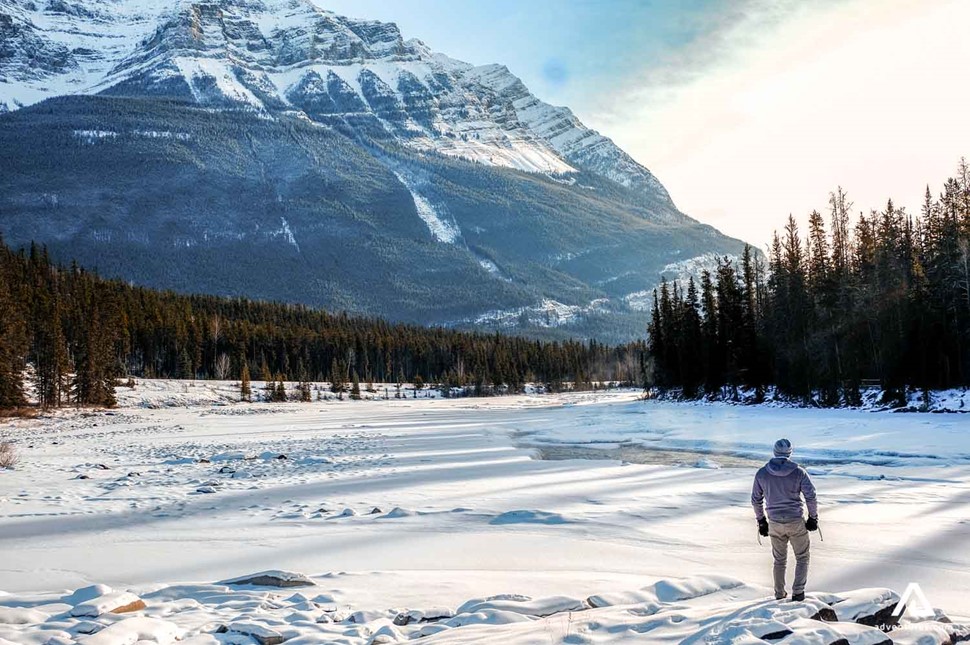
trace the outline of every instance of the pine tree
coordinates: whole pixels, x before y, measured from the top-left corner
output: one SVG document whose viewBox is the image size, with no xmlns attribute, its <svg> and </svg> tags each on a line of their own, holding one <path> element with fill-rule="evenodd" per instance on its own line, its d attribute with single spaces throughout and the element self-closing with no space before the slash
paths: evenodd
<svg viewBox="0 0 970 645">
<path fill-rule="evenodd" d="M 718 312 L 714 285 L 710 272 L 706 270 L 701 274 L 701 306 L 703 315 L 701 329 L 703 363 L 704 367 L 704 389 L 709 394 L 714 394 L 719 391 L 723 383 L 723 360 L 720 354 L 720 345 L 718 337 Z"/>
<path fill-rule="evenodd" d="M 269 402 L 277 402 L 275 403 L 285 402 L 288 400 L 284 380 L 284 376 L 281 374 L 277 374 L 275 386 L 274 384 Z"/>
<path fill-rule="evenodd" d="M 352 386 L 350 394 L 350 398 L 357 401 L 361 400 L 361 392 L 359 380 L 356 370 L 354 370 L 352 380 Z"/>
<path fill-rule="evenodd" d="M 330 377 L 331 387 L 331 391 L 336 394 L 342 399 L 342 394 L 346 391 L 348 378 L 347 373 L 347 365 L 342 361 L 334 359 L 331 364 Z"/>
<path fill-rule="evenodd" d="M 4 246 L 0 251 L 3 256 L 5 266 L 0 266 L 0 409 L 9 409 L 23 406 L 27 404 L 23 385 L 24 357 L 27 348 L 26 325 L 20 305 L 13 296 L 11 288 L 13 275 L 11 255 Z"/>
<path fill-rule="evenodd" d="M 252 391 L 251 384 L 249 367 L 247 361 L 243 360 L 242 364 L 241 373 L 240 394 L 241 400 L 247 402 L 251 400 Z"/>
</svg>

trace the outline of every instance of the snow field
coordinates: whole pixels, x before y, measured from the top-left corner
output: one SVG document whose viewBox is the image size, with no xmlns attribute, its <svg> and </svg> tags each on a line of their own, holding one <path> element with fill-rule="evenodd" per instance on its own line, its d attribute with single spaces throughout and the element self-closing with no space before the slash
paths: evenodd
<svg viewBox="0 0 970 645">
<path fill-rule="evenodd" d="M 472 399 L 422 399 L 230 405 L 233 386 L 158 381 L 118 389 L 122 407 L 110 412 L 70 411 L 0 426 L 1 438 L 14 440 L 22 459 L 17 469 L 0 475 L 0 639 L 18 643 L 81 642 L 259 643 L 250 631 L 271 630 L 290 643 L 376 643 L 421 638 L 432 643 L 757 642 L 788 629 L 784 643 L 878 642 L 879 631 L 845 622 L 823 623 L 811 618 L 830 604 L 872 612 L 890 605 L 910 582 L 918 582 L 933 604 L 958 622 L 967 618 L 970 594 L 968 425 L 963 415 L 920 415 L 640 402 L 633 391 Z M 748 498 L 753 468 L 729 466 L 757 460 L 782 433 L 792 439 L 819 486 L 825 543 L 815 540 L 807 603 L 770 601 L 770 552 L 757 544 Z M 609 459 L 534 460 L 536 445 L 564 446 L 590 454 L 623 446 L 643 464 Z M 268 569 L 305 574 L 314 585 L 287 589 L 226 584 L 232 579 Z M 928 622 L 893 634 L 897 642 L 940 642 L 947 627 Z M 80 615 L 97 611 L 132 598 L 147 607 L 120 614 Z M 670 466 L 666 456 L 651 461 L 657 447 L 685 454 L 684 465 Z"/>
</svg>

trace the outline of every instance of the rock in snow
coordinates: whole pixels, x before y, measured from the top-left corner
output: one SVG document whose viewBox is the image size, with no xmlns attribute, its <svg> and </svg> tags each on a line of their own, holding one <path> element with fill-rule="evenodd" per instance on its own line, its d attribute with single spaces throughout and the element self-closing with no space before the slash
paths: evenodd
<svg viewBox="0 0 970 645">
<path fill-rule="evenodd" d="M 870 626 L 878 626 L 887 624 L 890 620 L 891 615 L 900 599 L 899 595 L 889 589 L 870 588 L 835 594 L 836 598 L 830 600 L 828 604 L 832 606 L 840 621 L 857 623 Z"/>
<path fill-rule="evenodd" d="M 227 627 L 222 627 L 216 632 L 221 633 L 235 633 L 250 637 L 260 645 L 279 645 L 285 641 L 284 637 L 279 633 L 267 627 L 261 625 L 249 623 L 234 623 Z"/>
<path fill-rule="evenodd" d="M 246 585 L 279 587 L 283 588 L 290 587 L 312 586 L 316 584 L 308 577 L 303 574 L 280 570 L 268 570 L 265 571 L 223 581 L 217 584 L 232 585 Z"/>
<path fill-rule="evenodd" d="M 160 645 L 168 645 L 180 639 L 182 632 L 176 625 L 168 621 L 154 618 L 142 617 L 129 618 L 113 624 L 95 634 L 78 640 L 81 645 L 125 645 L 137 643 L 156 643 Z"/>
<path fill-rule="evenodd" d="M 454 617 L 454 613 L 451 609 L 444 607 L 432 607 L 420 610 L 416 609 L 405 610 L 398 612 L 393 621 L 396 626 L 404 626 L 415 623 L 435 621 Z"/>
<path fill-rule="evenodd" d="M 127 592 L 111 592 L 106 594 L 78 604 L 71 611 L 71 615 L 77 617 L 97 617 L 107 613 L 118 614 L 142 610 L 146 608 L 144 601 L 134 594 Z"/>
</svg>

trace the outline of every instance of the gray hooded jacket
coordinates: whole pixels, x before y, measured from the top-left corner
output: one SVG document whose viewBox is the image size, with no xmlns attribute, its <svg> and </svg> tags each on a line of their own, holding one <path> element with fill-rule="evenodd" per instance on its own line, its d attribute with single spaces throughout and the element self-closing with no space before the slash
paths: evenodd
<svg viewBox="0 0 970 645">
<path fill-rule="evenodd" d="M 755 478 L 751 496 L 751 502 L 758 520 L 764 519 L 766 511 L 769 520 L 776 522 L 788 522 L 803 519 L 802 495 L 810 517 L 816 517 L 818 512 L 815 488 L 807 472 L 795 462 L 783 457 L 777 457 L 772 459 L 758 471 Z"/>
</svg>

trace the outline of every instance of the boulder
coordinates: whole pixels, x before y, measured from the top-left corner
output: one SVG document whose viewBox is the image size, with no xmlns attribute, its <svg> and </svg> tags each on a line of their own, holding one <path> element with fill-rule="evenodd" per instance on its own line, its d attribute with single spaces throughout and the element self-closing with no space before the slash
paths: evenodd
<svg viewBox="0 0 970 645">
<path fill-rule="evenodd" d="M 144 601 L 132 593 L 126 592 L 111 592 L 77 604 L 71 611 L 71 615 L 75 617 L 97 617 L 107 613 L 118 614 L 138 611 L 146 608 Z"/>
<path fill-rule="evenodd" d="M 114 590 L 110 586 L 103 584 L 96 584 L 74 590 L 75 591 L 61 599 L 62 602 L 73 606 L 110 593 Z"/>
<path fill-rule="evenodd" d="M 370 645 L 382 645 L 399 642 L 404 640 L 404 636 L 391 625 L 382 625 L 374 634 L 370 641 Z"/>
<path fill-rule="evenodd" d="M 105 625 L 91 621 L 83 621 L 74 626 L 74 631 L 80 634 L 89 635 L 94 634 L 104 629 Z"/>
<path fill-rule="evenodd" d="M 877 588 L 867 588 L 836 594 L 837 598 L 831 604 L 832 608 L 840 621 L 857 623 L 864 626 L 876 627 L 893 624 L 895 620 L 892 615 L 900 598 L 895 592 L 889 589 Z"/>
<path fill-rule="evenodd" d="M 418 609 L 402 610 L 394 618 L 393 623 L 398 626 L 405 626 L 414 623 L 430 622 L 454 617 L 454 613 L 451 609 L 444 607 L 431 607 L 419 610 Z"/>
<path fill-rule="evenodd" d="M 838 617 L 835 611 L 829 607 L 825 607 L 819 609 L 810 619 L 825 622 L 834 622 L 838 621 Z"/>
<path fill-rule="evenodd" d="M 177 626 L 171 622 L 159 619 L 146 617 L 131 617 L 112 624 L 92 635 L 77 640 L 82 645 L 111 645 L 141 643 L 174 643 L 182 637 L 183 631 Z"/>
<path fill-rule="evenodd" d="M 233 585 L 245 585 L 278 587 L 283 588 L 290 587 L 315 586 L 315 582 L 303 574 L 293 572 L 278 570 L 268 570 L 265 571 L 223 581 L 218 584 Z"/>
<path fill-rule="evenodd" d="M 226 627 L 221 627 L 218 633 L 234 633 L 248 636 L 254 640 L 260 645 L 279 645 L 283 643 L 285 639 L 283 635 L 268 627 L 253 623 L 234 623 Z"/>
</svg>

